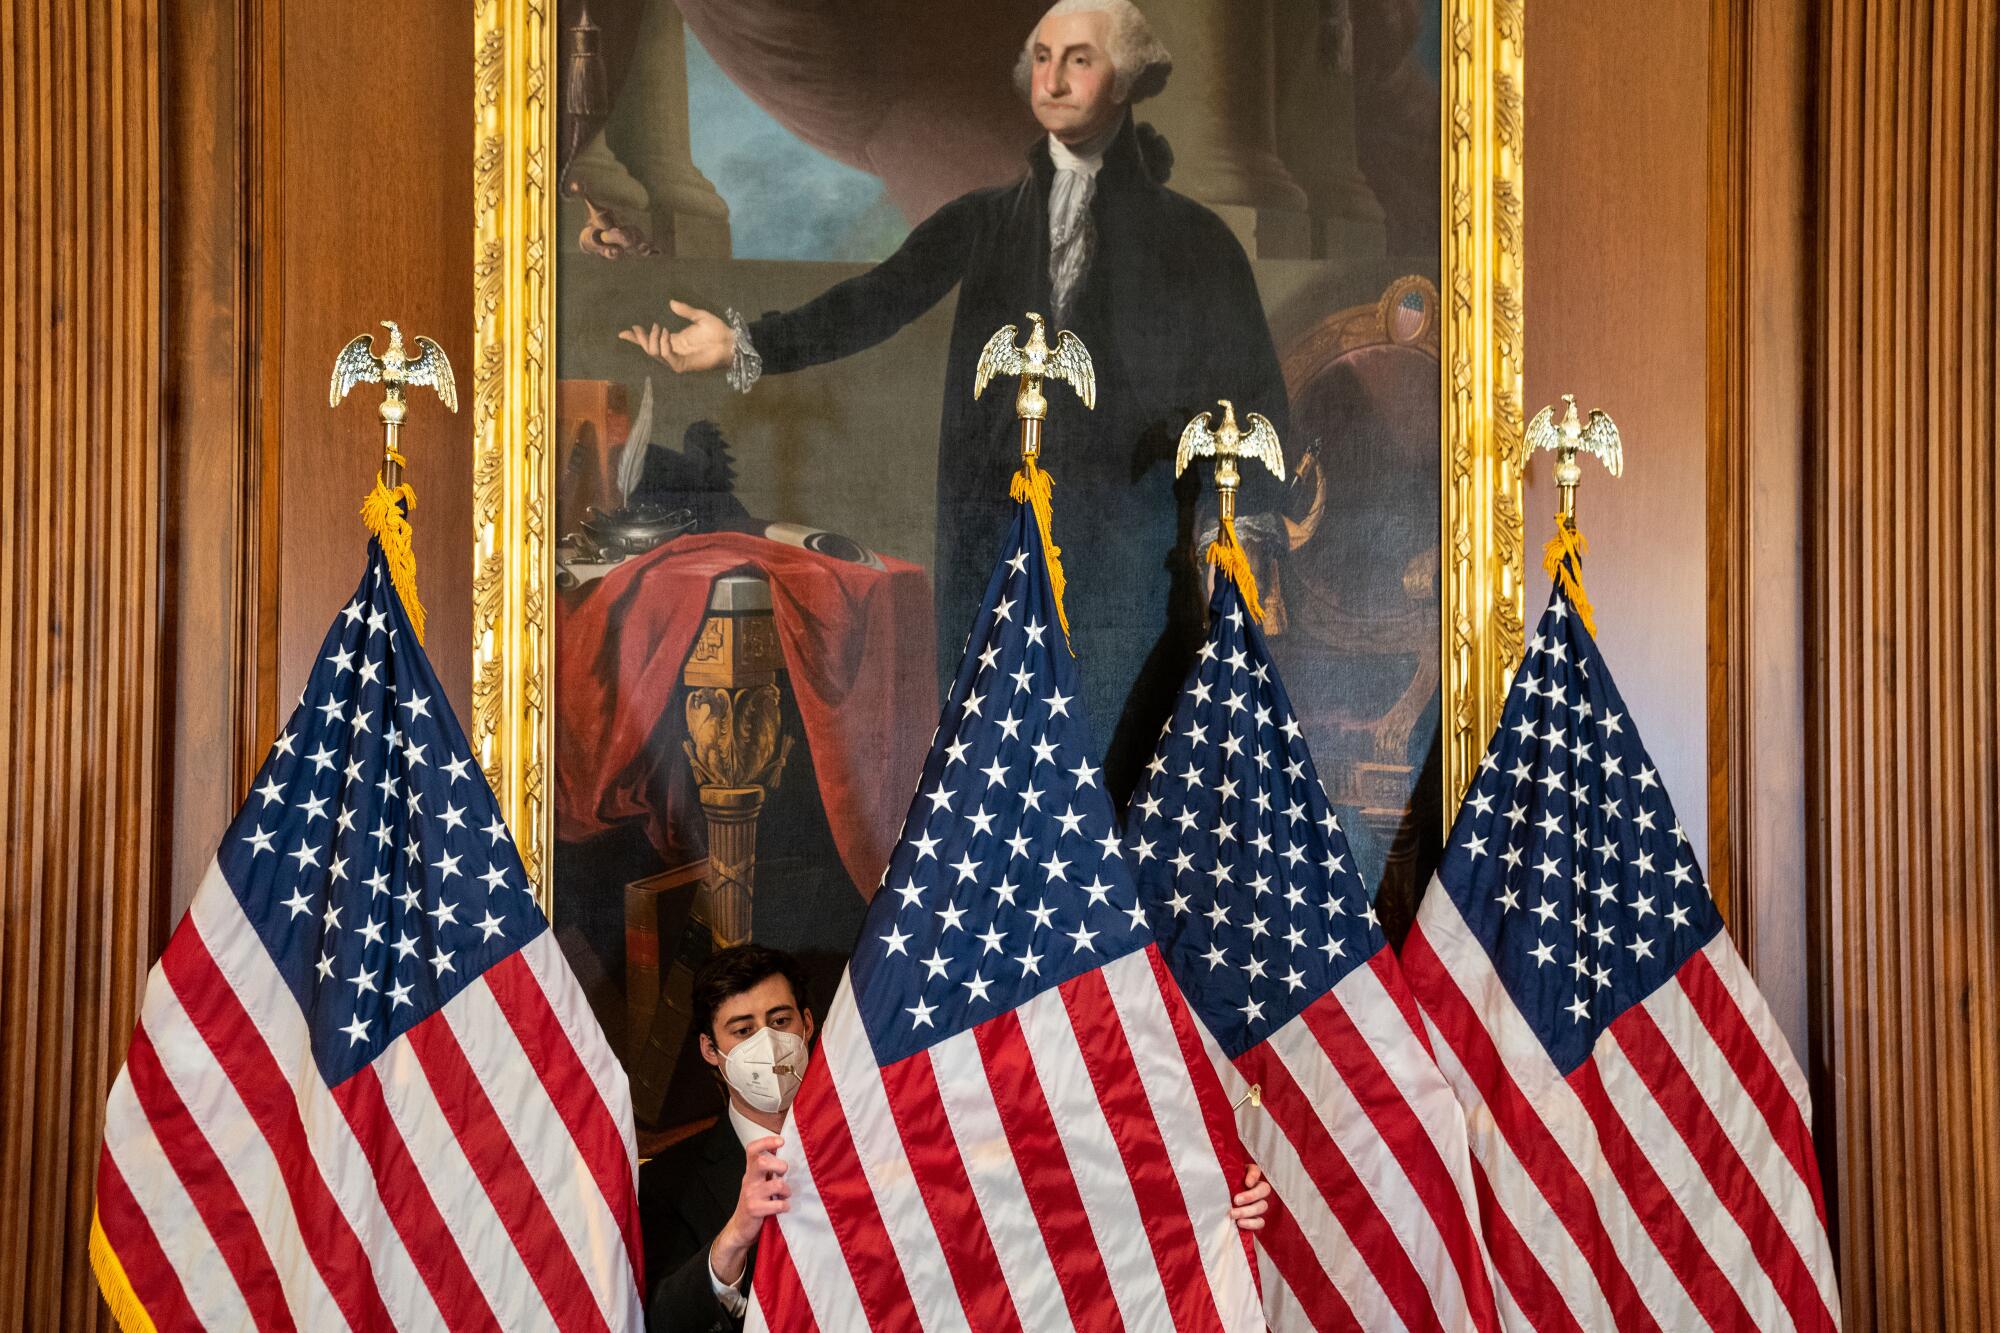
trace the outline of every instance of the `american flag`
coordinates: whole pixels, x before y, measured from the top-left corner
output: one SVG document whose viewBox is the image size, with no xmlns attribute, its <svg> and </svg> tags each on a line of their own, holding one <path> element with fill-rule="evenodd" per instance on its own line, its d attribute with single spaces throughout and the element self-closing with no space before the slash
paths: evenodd
<svg viewBox="0 0 2000 1333">
<path fill-rule="evenodd" d="M 634 1142 L 626 1081 L 532 897 L 509 833 L 372 543 L 360 587 L 330 628 L 298 706 L 271 751 L 184 918 L 148 979 L 139 1025 L 108 1100 L 92 1250 L 101 1285 L 123 1326 L 246 1328 L 640 1329 Z"/>
<path fill-rule="evenodd" d="M 991 580 L 904 827 L 784 1129 L 790 1209 L 765 1227 L 755 1268 L 752 1329 L 1194 1330 L 1263 1327 L 1248 1256 L 1228 1216 L 1233 1184 L 1220 1163 L 1217 1134 L 1189 1078 L 1190 1017 L 1160 962 L 1125 863 L 1053 599 L 1036 522 L 1024 505 Z"/>
<path fill-rule="evenodd" d="M 1498 1326 L 1486 1261 L 1477 1232 L 1466 1128 L 1458 1103 L 1433 1062 L 1417 1015 L 1263 638 L 1233 580 L 1218 576 L 1210 607 L 1210 632 L 1127 817 L 1127 846 L 1162 954 L 1201 1023 L 1203 1045 L 1233 1103 L 1256 1086 L 1262 1107 L 1242 1106 L 1238 1119 L 1245 1145 L 1270 1178 L 1278 1202 L 1259 1238 L 1265 1311 L 1273 1329 L 1492 1328 Z"/>
<path fill-rule="evenodd" d="M 1403 952 L 1403 967 L 1432 1032 L 1437 1060 L 1465 1106 L 1481 1182 L 1481 1218 L 1509 1326 L 1557 1329 L 1836 1328 L 1839 1307 L 1812 1141 L 1805 1080 L 1722 924 L 1682 829 L 1595 643 L 1561 590 L 1551 596 Z"/>
</svg>

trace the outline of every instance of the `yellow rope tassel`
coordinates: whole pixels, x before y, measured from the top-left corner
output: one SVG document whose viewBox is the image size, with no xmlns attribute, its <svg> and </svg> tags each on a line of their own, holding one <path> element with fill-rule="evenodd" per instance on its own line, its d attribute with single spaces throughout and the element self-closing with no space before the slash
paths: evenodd
<svg viewBox="0 0 2000 1333">
<path fill-rule="evenodd" d="M 405 482 L 390 490 L 378 472 L 377 483 L 361 507 L 361 515 L 368 529 L 380 540 L 394 586 L 401 599 L 420 644 L 424 639 L 425 613 L 417 594 L 415 558 L 412 546 L 412 530 L 406 515 L 415 508 L 416 498 L 413 488 Z M 393 459 L 401 465 L 400 456 Z"/>
<path fill-rule="evenodd" d="M 1247 553 L 1238 538 L 1232 518 L 1223 518 L 1217 538 L 1208 546 L 1206 559 L 1235 582 L 1243 598 L 1248 615 L 1259 624 L 1263 622 L 1264 614 Z"/>
<path fill-rule="evenodd" d="M 1575 526 L 1572 515 L 1558 514 L 1556 535 L 1545 546 L 1543 564 L 1551 579 L 1557 582 L 1577 610 L 1587 631 L 1595 638 L 1596 633 L 1592 608 L 1582 585 L 1581 566 L 1588 544 Z"/>
<path fill-rule="evenodd" d="M 103 1231 L 97 1214 L 94 1209 L 88 1244 L 89 1259 L 107 1306 L 123 1333 L 157 1333 L 155 1324 L 132 1288 L 121 1261 Z"/>
<path fill-rule="evenodd" d="M 1065 605 L 1066 578 L 1061 563 L 1061 549 L 1053 542 L 1051 499 L 1052 479 L 1049 473 L 1037 467 L 1032 459 L 1024 459 L 1022 469 L 1015 474 L 1010 485 L 1010 497 L 1017 502 L 1027 502 L 1034 512 L 1042 538 L 1054 602 L 1067 646 L 1070 632 Z M 1075 648 L 1069 646 L 1073 657 Z"/>
</svg>

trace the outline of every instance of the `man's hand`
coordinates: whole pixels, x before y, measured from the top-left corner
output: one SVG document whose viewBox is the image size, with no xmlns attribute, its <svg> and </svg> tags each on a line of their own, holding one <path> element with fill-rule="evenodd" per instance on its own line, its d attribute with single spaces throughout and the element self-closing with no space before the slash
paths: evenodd
<svg viewBox="0 0 2000 1333">
<path fill-rule="evenodd" d="M 735 336 L 729 325 L 716 315 L 671 299 L 668 304 L 674 314 L 689 321 L 686 328 L 670 332 L 656 323 L 648 327 L 637 325 L 619 333 L 619 338 L 637 345 L 650 356 L 679 373 L 706 371 L 727 367 L 731 362 L 735 346 Z"/>
<path fill-rule="evenodd" d="M 766 1136 L 746 1144 L 746 1167 L 735 1210 L 710 1247 L 710 1265 L 715 1278 L 726 1284 L 734 1284 L 742 1277 L 750 1251 L 759 1236 L 763 1219 L 788 1210 L 789 1189 L 784 1179 L 787 1164 L 776 1155 L 784 1140 L 778 1136 Z"/>
<path fill-rule="evenodd" d="M 1230 1217 L 1237 1225 L 1239 1230 L 1248 1232 L 1263 1229 L 1268 1210 L 1271 1187 L 1263 1178 L 1259 1165 L 1251 1162 L 1246 1173 L 1243 1191 L 1233 1195 Z"/>
</svg>

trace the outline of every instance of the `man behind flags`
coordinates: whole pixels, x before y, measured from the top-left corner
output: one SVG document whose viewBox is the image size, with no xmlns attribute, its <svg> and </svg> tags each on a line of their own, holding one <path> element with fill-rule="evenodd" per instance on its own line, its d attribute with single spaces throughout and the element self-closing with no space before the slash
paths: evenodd
<svg viewBox="0 0 2000 1333">
<path fill-rule="evenodd" d="M 306 689 L 146 986 L 139 1025 L 109 1098 L 90 1254 L 106 1299 L 122 1328 L 637 1330 L 641 1326 L 632 1124 L 626 1081 L 528 888 L 517 852 L 415 633 L 405 489 L 377 486 L 364 511 L 375 533 L 358 589 L 329 629 Z"/>
<path fill-rule="evenodd" d="M 1187 1033 L 1190 1061 L 1212 1061 L 1231 1102 L 1258 1095 L 1237 1117 L 1244 1145 L 1273 1183 L 1278 1205 L 1261 1237 L 1263 1309 L 1272 1329 L 1497 1328 L 1492 1289 L 1476 1229 L 1465 1123 L 1456 1100 L 1432 1061 L 1395 957 L 1388 947 L 1257 624 L 1255 587 L 1231 523 L 1233 412 L 1221 431 L 1223 518 L 1210 558 L 1219 568 L 1209 607 L 1210 632 L 1127 816 L 1127 847 L 1162 956 L 1201 1023 Z M 1227 1122 L 1227 1105 L 1205 1109 Z"/>
<path fill-rule="evenodd" d="M 975 622 L 914 802 L 786 1124 L 782 1152 L 789 1205 L 764 1227 L 748 1328 L 1029 1330 L 1249 1330 L 1264 1326 L 1246 1248 L 1229 1216 L 1232 1184 L 1219 1159 L 1217 1131 L 1189 1076 L 1189 1014 L 1160 961 L 1122 854 L 1044 549 L 1048 483 L 1029 461 L 1014 488 L 1021 503 Z"/>
<path fill-rule="evenodd" d="M 1808 1121 L 1806 1082 L 1726 932 L 1674 813 L 1593 639 L 1577 570 L 1581 544 L 1566 513 L 1547 562 L 1557 581 L 1402 954 L 1405 972 L 1431 1031 L 1434 1054 L 1467 1110 L 1473 1154 L 1482 1174 L 1481 1217 L 1510 1327 L 1552 1329 L 1829 1329 L 1838 1326 L 1838 1299 Z"/>
</svg>

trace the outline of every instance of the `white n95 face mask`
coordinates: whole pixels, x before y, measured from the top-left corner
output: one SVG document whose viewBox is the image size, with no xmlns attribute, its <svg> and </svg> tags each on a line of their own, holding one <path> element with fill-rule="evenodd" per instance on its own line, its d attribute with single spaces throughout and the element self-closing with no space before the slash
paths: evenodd
<svg viewBox="0 0 2000 1333">
<path fill-rule="evenodd" d="M 766 1026 L 729 1049 L 724 1059 L 723 1074 L 726 1082 L 754 1109 L 770 1114 L 782 1114 L 789 1106 L 801 1083 L 807 1055 L 806 1043 L 798 1034 Z"/>
</svg>

